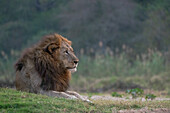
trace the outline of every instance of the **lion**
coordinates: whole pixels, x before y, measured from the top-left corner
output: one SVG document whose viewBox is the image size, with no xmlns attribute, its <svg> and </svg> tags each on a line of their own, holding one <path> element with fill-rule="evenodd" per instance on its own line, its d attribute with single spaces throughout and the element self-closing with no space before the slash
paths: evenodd
<svg viewBox="0 0 170 113">
<path fill-rule="evenodd" d="M 16 89 L 22 91 L 47 95 L 47 96 L 60 97 L 71 99 L 80 99 L 84 101 L 90 102 L 91 101 L 87 99 L 82 96 L 76 92 L 66 90 L 69 88 L 69 82 L 71 78 L 71 73 L 75 72 L 77 69 L 78 64 L 79 60 L 75 55 L 72 46 L 71 48 L 72 42 L 58 34 L 51 34 L 53 35 L 48 35 L 44 37 L 43 38 L 39 43 L 34 45 L 34 46 L 25 50 L 22 55 L 18 60 L 15 65 L 16 75 Z"/>
</svg>

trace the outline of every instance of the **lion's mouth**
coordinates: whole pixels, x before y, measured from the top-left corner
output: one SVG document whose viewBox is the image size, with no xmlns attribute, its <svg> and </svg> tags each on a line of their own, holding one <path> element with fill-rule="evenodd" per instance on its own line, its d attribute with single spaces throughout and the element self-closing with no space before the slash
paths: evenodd
<svg viewBox="0 0 170 113">
<path fill-rule="evenodd" d="M 72 72 L 72 73 L 77 71 L 77 67 L 76 66 L 74 67 L 67 67 L 68 70 Z"/>
<path fill-rule="evenodd" d="M 76 68 L 76 66 L 74 67 L 67 67 L 67 69 L 72 69 Z"/>
</svg>

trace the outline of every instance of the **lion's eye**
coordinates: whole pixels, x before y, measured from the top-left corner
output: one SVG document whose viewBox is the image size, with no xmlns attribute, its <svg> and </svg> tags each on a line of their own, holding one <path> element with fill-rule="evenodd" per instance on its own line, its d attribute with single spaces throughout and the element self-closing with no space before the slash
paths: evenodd
<svg viewBox="0 0 170 113">
<path fill-rule="evenodd" d="M 53 53 L 56 49 L 57 51 L 57 48 L 52 48 Z"/>
<path fill-rule="evenodd" d="M 67 49 L 65 52 L 67 54 L 69 54 Z"/>
</svg>

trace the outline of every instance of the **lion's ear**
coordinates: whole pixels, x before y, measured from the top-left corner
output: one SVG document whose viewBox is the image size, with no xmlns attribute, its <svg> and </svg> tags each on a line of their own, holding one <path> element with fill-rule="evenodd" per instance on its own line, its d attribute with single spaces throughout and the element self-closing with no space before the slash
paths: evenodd
<svg viewBox="0 0 170 113">
<path fill-rule="evenodd" d="M 57 34 L 53 35 L 54 38 L 55 36 L 55 40 L 52 40 L 50 44 L 49 44 L 45 47 L 44 48 L 45 51 L 49 53 L 52 53 L 56 50 L 60 48 L 62 39 L 61 39 L 60 35 L 55 35 Z"/>
<path fill-rule="evenodd" d="M 51 54 L 56 50 L 60 48 L 60 45 L 56 44 L 50 44 L 44 48 L 44 52 L 45 51 Z"/>
<path fill-rule="evenodd" d="M 60 46 L 55 44 L 50 45 L 48 46 L 48 50 L 51 54 L 52 53 L 56 50 L 60 48 Z"/>
</svg>

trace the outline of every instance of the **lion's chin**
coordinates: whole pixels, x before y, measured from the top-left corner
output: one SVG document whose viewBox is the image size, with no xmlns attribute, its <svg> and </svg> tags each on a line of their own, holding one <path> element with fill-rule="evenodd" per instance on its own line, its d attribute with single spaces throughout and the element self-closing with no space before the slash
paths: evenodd
<svg viewBox="0 0 170 113">
<path fill-rule="evenodd" d="M 77 68 L 72 68 L 74 69 L 67 69 L 72 73 L 73 73 L 77 71 Z"/>
</svg>

